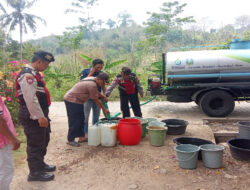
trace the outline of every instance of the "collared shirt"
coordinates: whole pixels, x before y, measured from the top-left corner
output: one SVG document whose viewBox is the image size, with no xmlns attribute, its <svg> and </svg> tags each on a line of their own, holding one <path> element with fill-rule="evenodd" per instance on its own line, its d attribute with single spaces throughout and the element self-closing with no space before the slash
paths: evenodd
<svg viewBox="0 0 250 190">
<path fill-rule="evenodd" d="M 95 81 L 95 77 L 87 77 L 76 84 L 65 94 L 64 99 L 65 100 L 69 102 L 80 104 L 82 104 L 90 99 L 97 99 L 99 95 L 96 82 Z"/>
<path fill-rule="evenodd" d="M 82 69 L 80 80 L 84 79 L 84 78 L 88 77 L 89 73 L 90 73 L 91 69 L 84 69 L 83 71 Z M 99 76 L 97 75 L 103 71 L 99 71 L 101 72 L 94 72 L 92 76 L 94 77 Z M 98 91 L 101 92 L 102 89 L 99 85 L 98 87 Z"/>
<path fill-rule="evenodd" d="M 39 101 L 36 95 L 37 90 L 39 90 L 37 85 L 37 81 L 34 75 L 35 75 L 37 71 L 31 66 L 27 64 L 26 67 L 31 68 L 32 70 L 32 74 L 28 73 L 23 74 L 18 80 L 17 80 L 19 84 L 21 89 L 20 89 L 24 99 L 27 107 L 30 114 L 30 118 L 34 120 L 39 119 L 45 117 L 43 113 L 42 109 L 39 103 Z"/>
<path fill-rule="evenodd" d="M 12 133 L 12 134 L 16 136 L 16 131 L 14 127 L 10 113 L 8 109 L 4 103 L 4 102 L 1 96 L 0 97 L 0 117 L 1 117 L 5 120 L 7 125 L 9 129 Z M 1 133 L 0 135 L 0 148 L 2 148 L 6 145 L 10 144 L 9 140 L 4 136 Z"/>
</svg>

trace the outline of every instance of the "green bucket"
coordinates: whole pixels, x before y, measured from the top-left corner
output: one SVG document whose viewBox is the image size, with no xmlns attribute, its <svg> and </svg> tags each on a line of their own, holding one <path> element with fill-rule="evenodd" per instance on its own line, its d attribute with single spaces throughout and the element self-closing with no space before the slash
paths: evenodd
<svg viewBox="0 0 250 190">
<path fill-rule="evenodd" d="M 141 138 L 144 138 L 146 136 L 146 132 L 147 132 L 146 128 L 148 125 L 148 120 L 140 117 L 135 117 L 137 116 L 133 117 L 125 117 L 128 118 L 132 118 L 139 119 L 141 122 L 142 130 L 142 134 Z"/>
<path fill-rule="evenodd" d="M 220 168 L 222 165 L 223 155 L 223 151 L 225 148 L 224 146 L 212 144 L 205 144 L 200 146 L 202 157 L 203 162 L 205 166 L 205 167 L 210 168 Z"/>
<path fill-rule="evenodd" d="M 152 146 L 163 146 L 165 142 L 165 140 L 167 128 L 162 126 L 149 126 L 145 128 L 148 130 L 150 142 Z"/>
<path fill-rule="evenodd" d="M 141 136 L 143 139 L 146 135 L 147 131 L 146 127 L 148 126 L 148 121 L 146 119 L 142 119 L 141 121 L 142 131 L 142 136 Z"/>
<path fill-rule="evenodd" d="M 198 157 L 198 153 L 200 149 L 200 147 L 195 145 L 187 144 L 182 144 L 174 147 L 175 150 L 177 154 L 177 159 L 181 168 L 188 169 L 195 169 L 197 166 Z"/>
</svg>

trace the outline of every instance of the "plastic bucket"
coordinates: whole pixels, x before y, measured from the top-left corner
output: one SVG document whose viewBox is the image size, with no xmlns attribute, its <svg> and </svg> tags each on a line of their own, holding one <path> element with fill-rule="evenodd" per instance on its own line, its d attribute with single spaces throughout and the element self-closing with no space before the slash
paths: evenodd
<svg viewBox="0 0 250 190">
<path fill-rule="evenodd" d="M 157 119 L 155 118 L 145 118 L 148 122 L 148 123 L 152 121 L 157 121 Z"/>
<path fill-rule="evenodd" d="M 228 146 L 229 144 L 231 154 L 233 158 L 239 160 L 250 161 L 250 139 L 239 139 L 235 138 L 237 139 L 232 139 L 228 141 Z"/>
<path fill-rule="evenodd" d="M 200 147 L 202 155 L 202 159 L 205 166 L 205 167 L 210 168 L 220 168 L 222 165 L 223 155 L 223 151 L 225 148 L 224 146 L 212 144 L 207 144 L 205 145 L 201 145 Z"/>
<path fill-rule="evenodd" d="M 176 150 L 177 155 L 177 159 L 180 167 L 186 169 L 195 169 L 197 166 L 198 157 L 198 153 L 200 149 L 201 148 L 195 145 L 187 144 L 182 144 L 174 147 L 175 152 Z"/>
<path fill-rule="evenodd" d="M 140 142 L 142 134 L 142 132 L 141 121 L 138 119 L 130 119 L 126 118 L 124 119 L 120 119 L 118 122 L 118 137 L 122 145 L 136 145 Z"/>
<path fill-rule="evenodd" d="M 188 125 L 188 122 L 184 120 L 176 119 L 165 119 L 167 120 L 162 120 L 162 122 L 164 122 L 168 128 L 167 134 L 170 135 L 181 135 L 185 133 L 187 125 Z"/>
<path fill-rule="evenodd" d="M 118 122 L 118 120 L 122 119 L 119 117 L 115 117 L 113 118 L 109 118 L 111 119 L 104 118 L 100 119 L 99 123 L 100 121 L 100 123 L 105 122 L 119 123 Z"/>
<path fill-rule="evenodd" d="M 239 128 L 239 138 L 248 139 L 250 139 L 250 122 L 248 121 L 239 121 L 237 124 Z"/>
<path fill-rule="evenodd" d="M 148 124 L 147 120 L 143 120 L 145 119 L 141 120 L 142 132 L 142 136 L 141 136 L 143 139 L 146 135 L 147 129 L 145 128 L 149 125 Z"/>
<path fill-rule="evenodd" d="M 198 146 L 206 144 L 214 144 L 214 143 L 208 140 L 203 139 L 199 138 L 187 137 L 181 137 L 173 139 L 173 142 L 177 144 L 177 145 L 184 144 L 190 144 Z M 199 150 L 198 159 L 198 160 L 202 160 L 201 150 L 200 152 Z"/>
<path fill-rule="evenodd" d="M 148 126 L 147 128 L 149 135 L 150 142 L 152 146 L 163 146 L 165 142 L 166 132 L 167 128 L 163 126 Z"/>
</svg>

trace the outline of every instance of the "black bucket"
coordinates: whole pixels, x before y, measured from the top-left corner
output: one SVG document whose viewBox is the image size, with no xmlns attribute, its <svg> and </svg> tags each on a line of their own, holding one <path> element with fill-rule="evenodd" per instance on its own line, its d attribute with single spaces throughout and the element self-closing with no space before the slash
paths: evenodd
<svg viewBox="0 0 250 190">
<path fill-rule="evenodd" d="M 109 118 L 111 119 L 105 118 L 100 119 L 100 121 L 108 121 L 117 122 L 118 124 L 118 120 L 122 119 L 119 117 L 115 117 L 113 118 Z"/>
<path fill-rule="evenodd" d="M 167 120 L 162 120 L 162 122 L 166 123 L 167 128 L 168 126 L 167 134 L 170 135 L 181 135 L 185 133 L 187 125 L 188 125 L 188 122 L 184 120 L 176 119 L 165 119 Z"/>
<path fill-rule="evenodd" d="M 173 142 L 177 144 L 177 145 L 184 144 L 190 144 L 198 146 L 206 144 L 214 144 L 214 143 L 208 140 L 198 138 L 186 137 L 181 137 L 173 139 Z M 201 151 L 199 151 L 198 158 L 200 160 L 202 159 L 201 155 Z"/>
<path fill-rule="evenodd" d="M 231 154 L 234 159 L 245 161 L 250 161 L 250 139 L 243 139 L 235 138 L 237 139 L 232 139 L 228 141 L 228 146 L 229 144 Z"/>
</svg>

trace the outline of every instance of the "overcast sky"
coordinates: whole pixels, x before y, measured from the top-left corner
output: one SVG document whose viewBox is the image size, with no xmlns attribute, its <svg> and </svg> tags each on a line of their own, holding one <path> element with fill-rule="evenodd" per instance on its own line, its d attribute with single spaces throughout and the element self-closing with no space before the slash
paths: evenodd
<svg viewBox="0 0 250 190">
<path fill-rule="evenodd" d="M 250 15 L 249 6 L 250 8 L 250 0 L 179 0 L 180 3 L 187 3 L 187 6 L 185 7 L 183 16 L 193 16 L 197 21 L 204 17 L 207 17 L 214 22 L 211 24 L 211 28 L 219 27 L 228 24 L 233 24 L 235 17 L 243 15 Z M 28 12 L 41 17 L 47 21 L 47 26 L 38 23 L 36 35 L 31 32 L 24 35 L 24 40 L 31 39 L 35 39 L 52 34 L 62 34 L 66 27 L 75 26 L 79 24 L 77 15 L 71 14 L 64 14 L 64 11 L 68 8 L 70 8 L 71 0 L 38 0 Z M 95 20 L 100 19 L 105 21 L 110 18 L 116 20 L 117 16 L 120 12 L 127 11 L 127 13 L 131 14 L 136 23 L 141 24 L 149 18 L 148 12 L 159 12 L 161 5 L 167 0 L 99 0 L 97 5 L 91 8 L 89 15 L 95 18 Z M 13 32 L 12 35 L 13 39 L 19 40 L 19 36 L 18 32 Z"/>
</svg>

